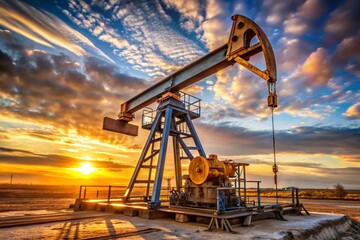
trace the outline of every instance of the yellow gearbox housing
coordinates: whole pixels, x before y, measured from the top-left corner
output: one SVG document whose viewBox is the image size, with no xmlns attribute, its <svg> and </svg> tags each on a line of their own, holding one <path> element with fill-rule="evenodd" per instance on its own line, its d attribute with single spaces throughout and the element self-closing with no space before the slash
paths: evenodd
<svg viewBox="0 0 360 240">
<path fill-rule="evenodd" d="M 227 161 L 229 160 L 222 161 L 218 161 L 217 155 L 209 155 L 209 158 L 205 158 L 201 156 L 196 156 L 198 157 L 193 158 L 189 166 L 189 176 L 192 182 L 199 185 L 204 183 L 207 180 L 213 180 L 222 177 L 235 177 L 235 173 L 236 169 L 233 161 Z"/>
</svg>

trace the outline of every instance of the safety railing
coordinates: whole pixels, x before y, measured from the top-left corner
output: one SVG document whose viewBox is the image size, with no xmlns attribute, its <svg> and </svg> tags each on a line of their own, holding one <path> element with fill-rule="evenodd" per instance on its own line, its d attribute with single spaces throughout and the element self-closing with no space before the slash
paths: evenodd
<svg viewBox="0 0 360 240">
<path fill-rule="evenodd" d="M 184 103 L 184 107 L 188 112 L 191 118 L 194 119 L 200 117 L 201 111 L 201 99 L 193 96 L 189 94 L 183 92 L 179 92 L 180 94 L 180 100 Z M 151 108 L 147 107 L 143 109 L 142 118 L 142 128 L 146 129 L 150 129 L 153 122 L 154 122 L 157 112 L 158 111 Z"/>
<path fill-rule="evenodd" d="M 156 114 L 156 110 L 154 110 L 150 108 L 147 107 L 143 109 L 142 118 L 142 128 L 146 128 L 151 127 L 151 126 L 155 119 Z"/>
<path fill-rule="evenodd" d="M 126 188 L 126 187 L 122 186 L 118 186 L 106 185 L 107 186 L 101 185 L 80 185 L 79 194 L 79 199 L 85 200 L 87 199 L 98 200 L 102 199 L 103 200 L 107 200 L 109 203 L 112 197 L 112 194 L 116 193 L 116 195 L 121 196 Z"/>
<path fill-rule="evenodd" d="M 109 203 L 112 201 L 124 201 L 123 197 L 127 187 L 125 186 L 102 185 L 80 185 L 78 198 L 82 200 L 97 201 L 107 202 Z M 161 188 L 162 194 L 160 196 L 163 202 L 168 201 L 170 194 L 171 187 L 166 186 Z M 130 201 L 135 199 L 135 201 L 147 199 L 151 198 L 151 196 L 139 195 L 131 195 L 129 197 Z M 146 188 L 144 187 L 138 187 L 135 189 L 143 190 Z"/>
<path fill-rule="evenodd" d="M 231 209 L 237 208 L 248 207 L 249 203 L 252 203 L 253 207 L 255 207 L 259 210 L 261 210 L 261 192 L 260 185 L 261 181 L 243 181 L 243 180 L 240 182 L 247 183 L 256 183 L 257 197 L 257 203 L 256 205 L 254 200 L 250 201 L 246 196 L 246 188 L 232 187 L 225 187 L 217 188 L 217 213 L 219 214 L 223 213 L 228 210 L 233 210 Z M 238 200 L 238 202 L 237 207 L 226 207 L 225 200 L 226 192 L 231 190 L 235 190 Z M 240 192 L 240 190 L 241 189 L 244 191 Z"/>
<path fill-rule="evenodd" d="M 201 111 L 201 99 L 186 93 L 180 91 L 180 98 L 183 103 L 184 103 L 185 107 L 186 110 L 195 118 L 196 118 L 200 117 Z"/>
</svg>

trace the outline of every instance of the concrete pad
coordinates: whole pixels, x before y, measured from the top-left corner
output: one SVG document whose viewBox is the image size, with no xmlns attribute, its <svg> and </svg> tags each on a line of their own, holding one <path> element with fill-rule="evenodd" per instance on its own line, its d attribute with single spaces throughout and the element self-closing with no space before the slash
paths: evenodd
<svg viewBox="0 0 360 240">
<path fill-rule="evenodd" d="M 124 211 L 124 215 L 129 216 L 138 216 L 139 214 L 139 210 L 131 208 L 125 208 Z"/>
<path fill-rule="evenodd" d="M 175 216 L 175 220 L 176 222 L 185 223 L 190 221 L 190 215 L 184 214 L 176 214 Z"/>
<path fill-rule="evenodd" d="M 243 223 L 243 226 L 250 226 L 251 225 L 252 215 L 248 215 L 250 216 L 246 216 Z"/>
<path fill-rule="evenodd" d="M 140 218 L 149 219 L 159 219 L 168 217 L 168 213 L 160 211 L 154 210 L 145 209 L 141 209 L 140 211 L 139 209 L 139 216 Z"/>
</svg>

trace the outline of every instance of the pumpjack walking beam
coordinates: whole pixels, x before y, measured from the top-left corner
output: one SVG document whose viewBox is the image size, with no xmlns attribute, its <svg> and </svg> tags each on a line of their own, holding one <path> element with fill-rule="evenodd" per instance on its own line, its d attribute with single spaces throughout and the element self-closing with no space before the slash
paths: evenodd
<svg viewBox="0 0 360 240">
<path fill-rule="evenodd" d="M 205 56 L 177 71 L 151 87 L 127 101 L 121 104 L 121 110 L 117 120 L 105 117 L 102 129 L 117 132 L 133 136 L 137 136 L 138 130 L 138 126 L 128 123 L 134 119 L 134 113 L 159 99 L 167 99 L 159 104 L 155 120 L 152 124 L 151 131 L 143 150 L 125 195 L 126 202 L 130 199 L 132 190 L 136 183 L 147 183 L 148 188 L 146 192 L 149 192 L 149 183 L 153 181 L 152 195 L 145 198 L 151 198 L 149 207 L 155 208 L 159 207 L 160 199 L 159 201 L 168 138 L 169 134 L 173 136 L 174 153 L 176 154 L 180 151 L 175 147 L 181 147 L 191 161 L 193 157 L 190 150 L 196 149 L 200 155 L 206 157 L 205 153 L 201 145 L 200 141 L 192 124 L 190 112 L 175 95 L 182 89 L 201 80 L 206 77 L 236 63 L 238 63 L 262 78 L 267 82 L 268 90 L 268 105 L 273 108 L 277 106 L 276 85 L 276 66 L 274 54 L 270 43 L 265 34 L 259 26 L 251 20 L 243 16 L 237 15 L 232 16 L 233 23 L 228 43 L 211 52 Z M 150 174 L 147 181 L 143 180 L 137 180 L 141 168 L 147 167 L 144 163 L 151 159 L 151 164 L 153 164 L 153 158 L 158 154 L 155 179 L 150 181 Z M 189 148 L 182 139 L 181 133 L 178 129 L 180 121 L 185 123 L 190 132 L 190 135 L 196 146 Z M 265 61 L 266 69 L 262 71 L 248 61 L 249 59 L 262 51 Z M 175 158 L 175 168 L 177 187 L 181 184 L 181 164 L 177 162 L 180 157 L 177 155 Z M 160 148 L 148 154 L 149 147 L 153 148 L 156 133 L 160 133 Z M 260 41 L 251 45 L 251 41 L 255 36 Z M 149 165 L 150 170 L 155 166 Z"/>
</svg>

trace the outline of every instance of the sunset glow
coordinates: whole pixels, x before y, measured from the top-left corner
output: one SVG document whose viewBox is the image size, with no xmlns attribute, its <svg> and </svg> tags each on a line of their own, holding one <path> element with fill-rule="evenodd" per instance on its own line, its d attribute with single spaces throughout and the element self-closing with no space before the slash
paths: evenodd
<svg viewBox="0 0 360 240">
<path fill-rule="evenodd" d="M 82 174 L 87 175 L 95 171 L 95 170 L 91 165 L 90 163 L 82 163 L 78 170 L 79 170 Z"/>
</svg>

